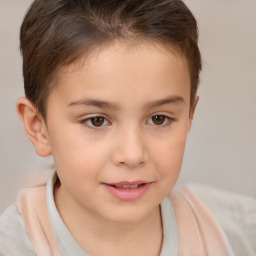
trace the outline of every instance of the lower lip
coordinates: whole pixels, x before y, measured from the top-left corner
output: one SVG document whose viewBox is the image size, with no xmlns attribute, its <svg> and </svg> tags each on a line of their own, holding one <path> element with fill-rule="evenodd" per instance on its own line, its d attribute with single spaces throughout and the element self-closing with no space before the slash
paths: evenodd
<svg viewBox="0 0 256 256">
<path fill-rule="evenodd" d="M 136 188 L 120 188 L 106 184 L 103 184 L 104 186 L 110 194 L 121 200 L 127 201 L 136 200 L 143 196 L 149 188 L 152 183 L 147 183 L 145 184 L 140 186 Z"/>
</svg>

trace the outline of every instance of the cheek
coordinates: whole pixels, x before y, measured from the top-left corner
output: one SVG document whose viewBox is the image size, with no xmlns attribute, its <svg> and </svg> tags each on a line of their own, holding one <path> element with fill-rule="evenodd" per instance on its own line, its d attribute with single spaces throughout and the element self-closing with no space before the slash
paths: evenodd
<svg viewBox="0 0 256 256">
<path fill-rule="evenodd" d="M 100 182 L 101 175 L 105 165 L 106 158 L 107 158 L 105 150 L 96 145 L 86 142 L 75 140 L 71 137 L 69 141 L 67 137 L 64 143 L 63 141 L 58 144 L 59 148 L 55 150 L 54 154 L 54 158 L 58 175 L 65 190 L 69 192 L 75 199 L 83 203 L 83 197 L 90 194 L 94 188 L 96 184 Z"/>
<path fill-rule="evenodd" d="M 186 131 L 181 129 L 179 132 L 175 133 L 172 134 L 161 143 L 154 147 L 154 152 L 153 154 L 155 155 L 156 161 L 155 160 L 157 170 L 159 170 L 159 174 L 161 177 L 166 176 L 172 176 L 176 179 L 175 177 L 178 176 L 181 168 L 184 152 L 186 141 L 186 137 L 187 133 Z"/>
<path fill-rule="evenodd" d="M 88 180 L 97 178 L 98 174 L 103 167 L 106 161 L 107 157 L 107 151 L 105 147 L 100 146 L 98 142 L 83 137 L 83 134 L 71 132 L 64 131 L 60 131 L 56 133 L 52 133 L 52 138 L 55 138 L 51 142 L 52 147 L 53 155 L 58 173 L 63 176 L 64 174 L 67 178 L 71 176 L 74 178 L 79 178 Z"/>
</svg>

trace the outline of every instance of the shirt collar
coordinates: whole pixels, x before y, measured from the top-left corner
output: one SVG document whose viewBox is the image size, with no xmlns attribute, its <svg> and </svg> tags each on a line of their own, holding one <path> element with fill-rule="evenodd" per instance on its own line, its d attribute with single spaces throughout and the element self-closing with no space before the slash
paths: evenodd
<svg viewBox="0 0 256 256">
<path fill-rule="evenodd" d="M 54 172 L 49 179 L 47 183 L 46 190 L 47 209 L 52 230 L 60 253 L 64 256 L 74 255 L 79 256 L 89 256 L 80 246 L 72 236 L 62 220 L 59 214 L 54 201 L 53 191 L 54 185 L 58 178 L 56 172 Z M 172 203 L 169 197 L 165 197 L 161 203 L 161 214 L 163 229 L 163 241 L 160 256 L 178 255 L 178 233 L 176 217 Z"/>
</svg>

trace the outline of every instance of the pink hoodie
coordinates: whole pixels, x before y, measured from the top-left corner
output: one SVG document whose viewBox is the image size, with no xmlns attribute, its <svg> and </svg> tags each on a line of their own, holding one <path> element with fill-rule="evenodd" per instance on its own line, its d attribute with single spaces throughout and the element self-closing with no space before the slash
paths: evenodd
<svg viewBox="0 0 256 256">
<path fill-rule="evenodd" d="M 230 256 L 234 255 L 231 249 L 227 239 L 223 231 L 211 213 L 198 198 L 188 188 L 184 187 L 180 189 L 174 189 L 169 196 L 173 204 L 177 221 L 178 231 L 178 255 L 181 256 Z M 17 207 L 24 221 L 28 235 L 37 256 L 60 256 L 50 224 L 48 216 L 46 198 L 46 185 L 25 189 L 21 192 L 17 203 Z"/>
</svg>

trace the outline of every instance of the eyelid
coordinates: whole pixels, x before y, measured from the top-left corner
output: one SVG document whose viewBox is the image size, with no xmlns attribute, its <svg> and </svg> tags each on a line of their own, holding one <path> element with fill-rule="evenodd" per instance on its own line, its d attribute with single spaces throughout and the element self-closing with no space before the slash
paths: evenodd
<svg viewBox="0 0 256 256">
<path fill-rule="evenodd" d="M 162 116 L 166 118 L 167 120 L 164 124 L 158 125 L 153 123 L 151 124 L 150 125 L 158 127 L 164 127 L 168 126 L 173 122 L 177 120 L 175 118 L 168 115 L 164 113 L 160 112 L 161 113 L 155 113 L 149 116 L 149 117 L 146 122 L 147 123 L 148 123 L 148 119 L 149 120 L 155 116 Z"/>
<path fill-rule="evenodd" d="M 88 116 L 84 118 L 79 121 L 80 123 L 81 124 L 91 129 L 99 129 L 109 125 L 110 124 L 111 124 L 107 117 L 106 117 L 102 114 L 95 114 Z M 88 122 L 92 119 L 97 117 L 100 117 L 104 119 L 104 123 L 107 122 L 107 124 L 100 126 L 89 125 Z"/>
</svg>

